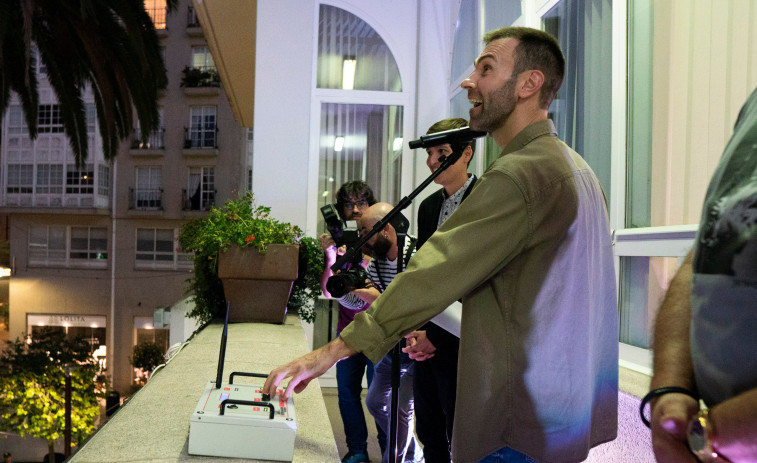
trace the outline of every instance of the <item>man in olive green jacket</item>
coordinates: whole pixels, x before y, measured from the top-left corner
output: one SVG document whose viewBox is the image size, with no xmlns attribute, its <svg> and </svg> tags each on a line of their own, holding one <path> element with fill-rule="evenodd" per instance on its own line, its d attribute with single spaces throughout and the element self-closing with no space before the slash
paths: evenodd
<svg viewBox="0 0 757 463">
<path fill-rule="evenodd" d="M 461 297 L 463 301 L 457 398 L 452 445 L 453 461 L 576 462 L 586 459 L 589 448 L 617 437 L 617 395 L 618 323 L 614 267 L 605 199 L 597 178 L 581 157 L 557 138 L 546 112 L 563 79 L 564 59 L 556 40 L 542 31 L 513 27 L 495 30 L 483 37 L 487 46 L 475 62 L 474 72 L 462 83 L 471 103 L 470 128 L 487 131 L 504 150 L 477 182 L 469 196 L 416 254 L 408 267 L 370 307 L 342 332 L 340 338 L 313 352 L 272 371 L 263 389 L 270 394 L 284 378 L 292 377 L 284 395 L 300 391 L 338 360 L 357 351 L 378 360 L 405 334 L 420 326 Z"/>
</svg>

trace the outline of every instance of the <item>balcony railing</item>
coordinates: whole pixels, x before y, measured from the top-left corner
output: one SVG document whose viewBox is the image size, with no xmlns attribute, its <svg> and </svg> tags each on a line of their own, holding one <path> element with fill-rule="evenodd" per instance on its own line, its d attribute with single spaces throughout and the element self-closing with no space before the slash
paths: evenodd
<svg viewBox="0 0 757 463">
<path fill-rule="evenodd" d="M 160 188 L 129 188 L 129 210 L 163 210 L 163 190 Z"/>
<path fill-rule="evenodd" d="M 216 68 L 212 66 L 198 67 L 194 67 L 186 66 L 182 71 L 183 76 L 180 85 L 185 88 L 208 87 L 220 87 L 220 78 Z"/>
<path fill-rule="evenodd" d="M 216 125 L 215 127 L 197 128 L 190 129 L 186 127 L 184 129 L 185 134 L 184 149 L 218 149 L 217 139 L 218 141 L 218 128 Z"/>
<path fill-rule="evenodd" d="M 165 135 L 165 128 L 162 127 L 157 130 L 149 133 L 145 141 L 142 138 L 142 131 L 139 129 L 134 129 L 131 144 L 131 149 L 164 149 L 165 147 L 164 141 Z"/>
<path fill-rule="evenodd" d="M 190 193 L 187 189 L 182 189 L 182 200 L 183 198 L 182 210 L 187 211 L 206 211 L 215 205 L 216 190 L 200 191 L 202 190 L 197 189 Z"/>
</svg>

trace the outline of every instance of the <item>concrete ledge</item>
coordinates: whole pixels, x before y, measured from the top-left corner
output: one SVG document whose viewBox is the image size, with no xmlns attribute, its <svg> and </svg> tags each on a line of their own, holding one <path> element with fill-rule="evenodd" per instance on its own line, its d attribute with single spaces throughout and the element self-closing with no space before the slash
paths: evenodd
<svg viewBox="0 0 757 463">
<path fill-rule="evenodd" d="M 145 387 L 136 394 L 71 457 L 70 462 L 111 462 L 210 461 L 229 462 L 250 460 L 196 456 L 187 454 L 190 418 L 207 382 L 215 379 L 222 328 L 222 324 L 211 324 L 198 333 L 168 363 L 154 374 Z M 284 325 L 253 323 L 230 324 L 223 381 L 228 381 L 228 375 L 234 371 L 265 373 L 284 362 L 309 352 L 302 326 L 297 316 L 288 316 Z M 294 397 L 298 425 L 293 462 L 338 462 L 339 458 L 333 433 L 318 382 L 313 380 L 304 392 Z"/>
</svg>

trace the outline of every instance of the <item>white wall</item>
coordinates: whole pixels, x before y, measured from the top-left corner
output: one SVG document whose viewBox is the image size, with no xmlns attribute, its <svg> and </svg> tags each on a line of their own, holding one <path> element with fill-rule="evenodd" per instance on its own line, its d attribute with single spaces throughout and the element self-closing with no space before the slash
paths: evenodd
<svg viewBox="0 0 757 463">
<path fill-rule="evenodd" d="M 255 91 L 253 189 L 259 204 L 270 206 L 275 217 L 299 225 L 305 229 L 314 229 L 315 212 L 308 214 L 307 197 L 318 194 L 308 180 L 308 168 L 317 169 L 317 153 L 313 153 L 312 116 L 311 101 L 314 79 L 314 49 L 317 42 L 318 0 L 258 0 Z M 402 194 L 406 195 L 429 174 L 425 164 L 425 152 L 410 153 L 406 142 L 423 133 L 433 123 L 448 116 L 448 79 L 454 26 L 459 0 L 436 0 L 431 2 L 400 0 L 324 0 L 324 2 L 347 10 L 362 18 L 380 34 L 395 56 L 406 92 L 410 92 L 410 99 L 406 106 L 405 145 Z M 436 188 L 430 185 L 414 203 Z"/>
<path fill-rule="evenodd" d="M 313 45 L 316 24 L 311 13 L 315 11 L 314 0 L 259 0 L 257 18 L 254 127 L 253 191 L 259 204 L 272 207 L 272 215 L 281 220 L 304 226 L 306 214 L 307 186 L 307 170 L 309 153 L 310 97 L 312 82 Z"/>
</svg>

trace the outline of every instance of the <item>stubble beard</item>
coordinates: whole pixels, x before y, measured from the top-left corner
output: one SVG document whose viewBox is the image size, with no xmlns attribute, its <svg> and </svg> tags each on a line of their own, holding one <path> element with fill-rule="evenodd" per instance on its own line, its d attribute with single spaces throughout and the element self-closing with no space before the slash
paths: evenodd
<svg viewBox="0 0 757 463">
<path fill-rule="evenodd" d="M 387 239 L 380 235 L 378 235 L 376 240 L 372 246 L 370 246 L 372 253 L 373 257 L 382 260 L 386 260 L 388 255 L 389 250 L 391 249 L 392 243 Z"/>
<path fill-rule="evenodd" d="M 487 103 L 482 103 L 482 109 L 476 118 L 471 117 L 470 125 L 472 129 L 491 133 L 505 125 L 509 117 L 515 109 L 516 99 L 514 93 L 515 86 L 517 79 L 517 75 L 512 75 L 510 79 L 504 83 L 500 89 L 490 93 Z"/>
</svg>

